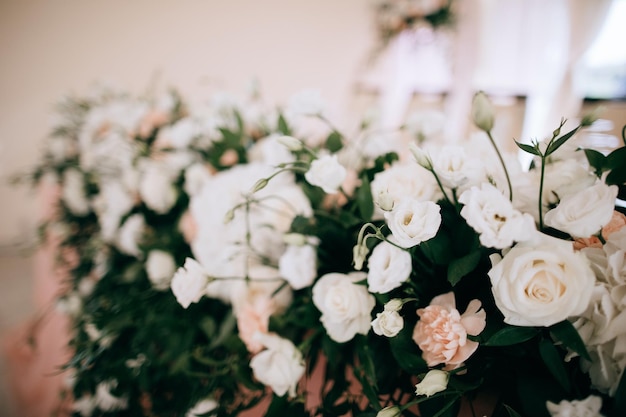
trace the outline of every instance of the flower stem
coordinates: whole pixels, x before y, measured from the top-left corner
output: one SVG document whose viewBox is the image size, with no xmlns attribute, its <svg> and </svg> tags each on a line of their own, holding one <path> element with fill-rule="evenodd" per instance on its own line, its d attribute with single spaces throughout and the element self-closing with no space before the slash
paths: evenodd
<svg viewBox="0 0 626 417">
<path fill-rule="evenodd" d="M 508 171 L 506 165 L 500 152 L 492 136 L 491 131 L 486 131 L 486 132 L 491 143 L 493 147 L 496 152 L 503 169 L 505 174 L 509 190 L 509 200 L 512 201 L 513 199 L 513 194 L 512 187 Z"/>
<path fill-rule="evenodd" d="M 541 157 L 541 171 L 540 180 L 538 204 L 539 222 L 539 230 L 542 231 L 544 226 L 543 223 L 543 191 L 545 171 L 545 163 L 546 158 L 543 154 Z"/>
</svg>

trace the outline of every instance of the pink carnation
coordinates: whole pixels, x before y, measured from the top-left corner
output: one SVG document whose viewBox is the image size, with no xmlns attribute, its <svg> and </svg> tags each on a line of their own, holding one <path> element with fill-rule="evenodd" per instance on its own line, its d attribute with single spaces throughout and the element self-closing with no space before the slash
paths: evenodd
<svg viewBox="0 0 626 417">
<path fill-rule="evenodd" d="M 422 356 L 430 368 L 439 364 L 446 364 L 445 369 L 454 369 L 462 365 L 466 359 L 470 357 L 478 347 L 478 343 L 467 339 L 468 335 L 477 336 L 486 326 L 486 313 L 481 308 L 481 302 L 475 299 L 470 302 L 465 312 L 462 316 L 456 308 L 454 295 L 453 291 L 433 298 L 429 307 L 416 310 L 420 319 L 414 328 L 413 339 L 423 352 Z"/>
</svg>

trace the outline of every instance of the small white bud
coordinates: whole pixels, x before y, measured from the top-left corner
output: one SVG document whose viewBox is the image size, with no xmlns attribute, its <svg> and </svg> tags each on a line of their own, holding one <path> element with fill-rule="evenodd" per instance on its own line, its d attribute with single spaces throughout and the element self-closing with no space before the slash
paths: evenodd
<svg viewBox="0 0 626 417">
<path fill-rule="evenodd" d="M 296 246 L 302 246 L 306 244 L 307 240 L 306 236 L 298 233 L 287 233 L 283 235 L 283 242 L 289 245 Z"/>
<path fill-rule="evenodd" d="M 416 395 L 425 395 L 429 397 L 439 392 L 444 391 L 447 387 L 448 382 L 449 378 L 449 374 L 445 371 L 433 369 L 428 372 L 421 382 L 416 385 Z"/>
<path fill-rule="evenodd" d="M 399 407 L 397 406 L 389 406 L 384 408 L 377 413 L 376 417 L 400 417 L 401 415 L 401 411 Z"/>
<path fill-rule="evenodd" d="M 474 122 L 477 127 L 486 132 L 493 130 L 494 120 L 494 111 L 490 101 L 484 92 L 480 91 L 474 95 L 472 106 L 472 117 Z"/>
<path fill-rule="evenodd" d="M 384 310 L 387 311 L 398 311 L 402 308 L 403 304 L 402 300 L 397 298 L 396 298 L 389 300 L 384 306 Z"/>
<path fill-rule="evenodd" d="M 392 211 L 394 204 L 394 200 L 387 190 L 380 190 L 376 196 L 374 196 L 374 201 L 376 205 L 380 207 L 384 211 Z"/>
<path fill-rule="evenodd" d="M 369 249 L 363 244 L 358 244 L 353 247 L 353 259 L 354 265 L 356 270 L 361 270 L 366 257 L 369 251 Z"/>
<path fill-rule="evenodd" d="M 432 170 L 432 162 L 429 155 L 421 148 L 414 143 L 409 143 L 409 149 L 412 153 L 415 160 L 419 165 L 428 170 Z"/>
<path fill-rule="evenodd" d="M 251 191 L 251 193 L 255 193 L 261 190 L 267 186 L 268 182 L 269 182 L 267 178 L 263 178 L 261 179 L 260 179 L 256 182 Z"/>
<path fill-rule="evenodd" d="M 297 151 L 302 150 L 303 146 L 302 142 L 298 139 L 291 136 L 282 136 L 278 138 L 277 137 L 277 141 L 286 147 L 291 151 Z"/>
</svg>

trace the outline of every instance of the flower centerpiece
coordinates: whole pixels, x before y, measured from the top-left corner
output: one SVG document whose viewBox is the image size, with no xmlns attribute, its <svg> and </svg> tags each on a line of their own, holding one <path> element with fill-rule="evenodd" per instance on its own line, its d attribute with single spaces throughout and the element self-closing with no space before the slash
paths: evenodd
<svg viewBox="0 0 626 417">
<path fill-rule="evenodd" d="M 130 100 L 144 109 L 132 122 L 110 109 L 121 104 L 105 95 L 92 102 L 72 101 L 70 124 L 57 131 L 65 139 L 63 156 L 48 166 L 64 186 L 55 231 L 74 252 L 68 291 L 59 302 L 74 319 L 73 357 L 69 364 L 75 415 L 214 416 L 253 415 L 278 416 L 442 416 L 471 415 L 486 398 L 488 415 L 499 416 L 623 415 L 626 411 L 626 338 L 624 293 L 626 250 L 626 217 L 617 202 L 624 196 L 626 146 L 606 154 L 576 145 L 577 133 L 593 123 L 589 116 L 568 132 L 563 121 L 550 138 L 518 146 L 535 157 L 530 170 L 521 170 L 516 159 L 500 153 L 491 134 L 495 118 L 483 93 L 476 94 L 472 117 L 483 134 L 464 146 L 414 142 L 407 153 L 369 123 L 362 123 L 354 134 L 345 134 L 332 123 L 317 94 L 297 95 L 284 109 L 259 108 L 256 102 L 241 106 L 220 104 L 198 114 L 177 100 L 144 137 L 138 128 L 160 101 Z M 104 164 L 84 165 L 109 139 L 142 150 L 125 156 L 103 151 L 96 159 Z M 77 170 L 80 193 L 70 192 L 70 168 Z"/>
</svg>

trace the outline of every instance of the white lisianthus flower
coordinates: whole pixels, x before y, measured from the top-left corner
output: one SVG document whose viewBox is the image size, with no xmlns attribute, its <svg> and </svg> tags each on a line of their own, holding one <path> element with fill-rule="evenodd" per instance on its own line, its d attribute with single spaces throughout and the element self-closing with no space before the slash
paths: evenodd
<svg viewBox="0 0 626 417">
<path fill-rule="evenodd" d="M 168 212 L 175 203 L 178 196 L 178 193 L 173 183 L 172 175 L 169 171 L 169 167 L 161 163 L 145 161 L 143 168 L 142 176 L 139 185 L 139 193 L 142 199 L 145 203 L 147 207 L 159 214 L 164 214 Z"/>
<path fill-rule="evenodd" d="M 386 241 L 382 241 L 373 250 L 368 262 L 368 273 L 367 277 L 368 287 L 370 292 L 384 294 L 398 287 L 407 280 L 411 273 L 412 269 L 412 259 L 410 254 L 406 251 L 401 249 Z"/>
<path fill-rule="evenodd" d="M 538 235 L 537 239 L 516 245 L 499 260 L 499 255 L 492 255 L 492 261 L 494 265 L 488 274 L 491 280 L 493 294 L 497 306 L 504 316 L 504 321 L 509 324 L 519 326 L 550 326 L 570 317 L 578 315 L 587 309 L 595 283 L 595 276 L 586 258 L 582 253 L 574 252 L 571 243 L 544 235 Z"/>
<path fill-rule="evenodd" d="M 277 396 L 282 396 L 288 393 L 290 397 L 296 396 L 296 387 L 298 382 L 304 374 L 305 368 L 302 353 L 296 348 L 292 342 L 273 334 L 256 333 L 255 337 L 259 340 L 261 344 L 267 348 L 250 359 L 250 366 L 256 379 L 265 385 L 270 387 Z"/>
<path fill-rule="evenodd" d="M 549 401 L 546 402 L 546 406 L 551 416 L 552 417 L 602 417 L 600 410 L 602 406 L 602 399 L 597 396 L 591 395 L 582 400 L 575 400 L 571 401 L 563 400 L 557 404 Z"/>
<path fill-rule="evenodd" d="M 449 377 L 449 373 L 441 370 L 431 369 L 425 376 L 421 382 L 416 385 L 416 395 L 425 395 L 429 397 L 439 392 L 443 391 L 447 388 Z"/>
<path fill-rule="evenodd" d="M 310 168 L 305 174 L 306 181 L 310 184 L 322 188 L 326 193 L 331 194 L 338 192 L 339 188 L 343 183 L 347 175 L 347 170 L 338 162 L 337 155 L 324 155 L 311 162 Z"/>
<path fill-rule="evenodd" d="M 530 239 L 536 230 L 534 219 L 531 215 L 522 213 L 515 209 L 509 199 L 504 196 L 500 190 L 488 183 L 484 183 L 479 187 L 475 186 L 461 194 L 458 201 L 464 205 L 460 214 L 475 231 L 480 234 L 480 241 L 483 246 L 493 248 L 502 249 L 512 246 L 514 242 L 520 242 Z"/>
<path fill-rule="evenodd" d="M 214 399 L 210 398 L 207 398 L 202 400 L 195 404 L 193 408 L 189 410 L 185 415 L 185 417 L 195 417 L 202 416 L 214 410 L 218 407 L 218 403 Z"/>
<path fill-rule="evenodd" d="M 87 198 L 85 190 L 85 181 L 83 173 L 73 167 L 65 170 L 63 174 L 63 182 L 62 197 L 63 201 L 70 211 L 72 213 L 79 216 L 84 216 L 89 212 L 90 208 L 89 200 Z"/>
<path fill-rule="evenodd" d="M 376 318 L 371 322 L 372 330 L 378 335 L 388 337 L 394 337 L 403 329 L 404 325 L 403 317 L 399 315 L 398 311 L 388 310 L 385 307 L 384 311 L 376 314 Z"/>
<path fill-rule="evenodd" d="M 145 266 L 147 275 L 154 288 L 158 290 L 165 290 L 169 288 L 172 277 L 176 271 L 176 264 L 172 255 L 168 252 L 161 250 L 151 250 L 148 254 Z"/>
<path fill-rule="evenodd" d="M 171 289 L 179 304 L 186 309 L 192 303 L 197 303 L 206 292 L 206 288 L 209 282 L 209 278 L 204 269 L 198 262 L 190 258 L 187 258 L 183 267 L 179 268 L 171 280 Z"/>
<path fill-rule="evenodd" d="M 370 328 L 370 315 L 375 303 L 375 299 L 367 290 L 365 286 L 355 284 L 355 282 L 360 281 L 366 278 L 366 274 L 361 272 L 353 272 L 349 274 L 330 273 L 321 277 L 313 287 L 313 302 L 322 314 L 321 321 L 331 339 L 339 343 L 350 341 L 357 333 L 366 335 Z"/>
<path fill-rule="evenodd" d="M 186 168 L 184 172 L 184 190 L 189 196 L 193 196 L 199 193 L 206 182 L 213 176 L 205 164 L 201 163 L 195 163 Z"/>
<path fill-rule="evenodd" d="M 614 185 L 610 186 L 599 180 L 594 185 L 583 190 L 574 195 L 570 195 L 561 200 L 557 207 L 547 212 L 544 218 L 546 225 L 565 232 L 574 237 L 588 237 L 598 233 L 612 218 L 618 191 L 618 187 Z"/>
<path fill-rule="evenodd" d="M 422 242 L 430 239 L 436 235 L 441 222 L 440 206 L 430 201 L 420 201 L 413 198 L 407 198 L 400 201 L 398 205 L 390 212 L 385 213 L 385 218 L 396 242 L 400 247 L 409 248 L 417 245 Z"/>
<path fill-rule="evenodd" d="M 306 244 L 304 245 L 289 245 L 279 260 L 279 269 L 281 277 L 287 280 L 291 287 L 295 290 L 301 289 L 311 285 L 316 277 L 317 271 L 317 251 L 315 246 Z"/>
<path fill-rule="evenodd" d="M 484 180 L 485 174 L 483 165 L 480 159 L 469 156 L 463 147 L 455 145 L 447 145 L 438 150 L 431 160 L 434 172 L 436 173 L 443 186 L 452 189 L 474 185 Z"/>
<path fill-rule="evenodd" d="M 117 381 L 113 380 L 110 380 L 99 383 L 96 388 L 95 401 L 97 407 L 103 411 L 112 411 L 123 410 L 128 407 L 128 399 L 125 397 L 121 397 L 115 396 L 112 392 L 117 386 Z"/>
<path fill-rule="evenodd" d="M 119 230 L 116 245 L 120 251 L 128 255 L 134 256 L 138 258 L 142 257 L 142 253 L 139 244 L 141 241 L 146 227 L 144 218 L 142 214 L 137 213 L 128 217 Z"/>
<path fill-rule="evenodd" d="M 399 407 L 397 406 L 388 406 L 379 411 L 376 415 L 376 417 L 400 417 L 401 415 L 401 411 Z"/>
</svg>

